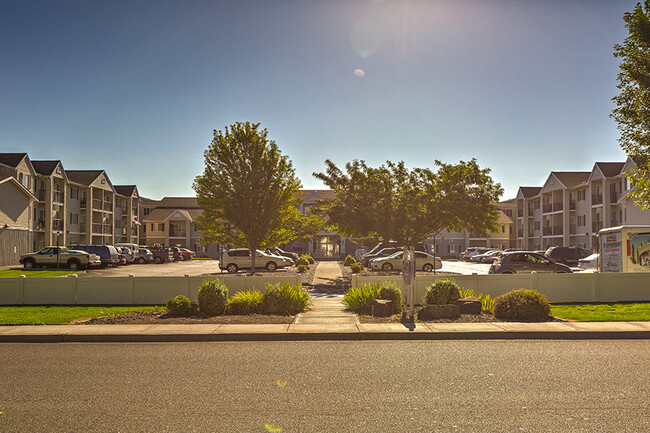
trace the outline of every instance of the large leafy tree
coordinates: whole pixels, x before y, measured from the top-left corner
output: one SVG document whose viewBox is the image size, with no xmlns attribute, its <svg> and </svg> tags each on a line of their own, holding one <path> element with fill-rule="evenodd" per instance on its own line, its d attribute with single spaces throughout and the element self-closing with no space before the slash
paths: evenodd
<svg viewBox="0 0 650 433">
<path fill-rule="evenodd" d="M 499 184 L 495 184 L 489 174 L 490 169 L 481 169 L 475 160 L 452 165 L 436 161 L 437 171 L 426 168 L 407 169 L 404 162 L 395 163 L 389 162 L 377 168 L 367 166 L 364 161 L 354 161 L 345 165 L 345 173 L 328 159 L 326 172 L 313 174 L 337 193 L 331 201 L 321 203 L 321 208 L 328 217 L 331 225 L 342 234 L 354 237 L 376 237 L 386 240 L 394 240 L 406 246 L 412 246 L 445 229 L 491 232 L 499 228 L 496 216 L 496 203 L 503 191 Z"/>
<path fill-rule="evenodd" d="M 619 142 L 624 151 L 637 163 L 637 168 L 628 173 L 629 178 L 636 189 L 633 193 L 637 200 L 637 204 L 650 210 L 650 167 L 649 163 L 650 149 L 650 0 L 646 0 L 642 3 L 637 3 L 632 12 L 625 13 L 623 19 L 629 34 L 622 43 L 614 46 L 614 56 L 620 59 L 620 72 L 617 77 L 620 94 L 612 99 L 617 104 L 611 115 L 617 121 L 620 134 Z"/>
<path fill-rule="evenodd" d="M 214 130 L 214 138 L 204 154 L 205 166 L 203 174 L 196 177 L 193 187 L 197 194 L 198 203 L 204 210 L 198 222 L 203 242 L 219 242 L 249 248 L 251 255 L 252 272 L 255 272 L 255 251 L 260 248 L 266 248 L 284 244 L 309 235 L 310 230 L 319 231 L 319 221 L 314 217 L 301 214 L 296 207 L 298 203 L 298 194 L 301 184 L 289 159 L 281 153 L 276 143 L 268 138 L 268 130 L 259 128 L 260 123 L 238 122 L 220 131 Z"/>
</svg>

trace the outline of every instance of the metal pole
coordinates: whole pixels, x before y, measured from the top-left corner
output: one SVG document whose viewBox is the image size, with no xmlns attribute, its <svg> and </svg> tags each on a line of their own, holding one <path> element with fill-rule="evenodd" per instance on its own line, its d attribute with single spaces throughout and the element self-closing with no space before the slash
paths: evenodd
<svg viewBox="0 0 650 433">
<path fill-rule="evenodd" d="M 414 250 L 414 246 L 410 246 L 410 255 L 412 266 L 412 271 L 410 286 L 409 302 L 410 304 L 410 318 L 414 321 L 414 303 L 415 287 L 416 265 Z"/>
</svg>

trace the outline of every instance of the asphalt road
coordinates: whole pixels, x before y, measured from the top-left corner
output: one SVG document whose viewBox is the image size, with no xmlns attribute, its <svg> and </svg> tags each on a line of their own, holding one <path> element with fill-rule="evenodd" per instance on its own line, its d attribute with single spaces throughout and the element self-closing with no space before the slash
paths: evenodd
<svg viewBox="0 0 650 433">
<path fill-rule="evenodd" d="M 472 341 L 378 342 L 259 342 L 140 344 L 0 344 L 0 363 L 3 374 L 0 398 L 0 432 L 325 432 L 552 432 L 650 431 L 650 346 L 647 341 Z"/>
<path fill-rule="evenodd" d="M 157 264 L 153 263 L 145 264 L 132 264 L 115 267 L 95 268 L 91 269 L 86 272 L 78 275 L 81 277 L 106 276 L 128 276 L 132 274 L 135 276 L 183 276 L 187 274 L 194 276 L 207 273 L 219 272 L 218 267 L 218 260 L 191 260 L 189 261 L 181 261 L 170 263 L 165 263 Z"/>
</svg>

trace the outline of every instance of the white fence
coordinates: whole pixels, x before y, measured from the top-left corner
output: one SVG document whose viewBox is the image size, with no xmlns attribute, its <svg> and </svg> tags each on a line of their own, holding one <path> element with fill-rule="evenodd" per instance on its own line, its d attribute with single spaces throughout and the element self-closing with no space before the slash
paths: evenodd
<svg viewBox="0 0 650 433">
<path fill-rule="evenodd" d="M 417 276 L 416 281 L 416 302 L 420 301 L 424 296 L 426 288 L 436 280 L 445 278 L 455 280 L 462 288 L 469 289 L 494 297 L 515 289 L 523 288 L 536 290 L 545 295 L 550 302 L 558 303 L 575 302 L 614 302 L 637 301 L 650 301 L 650 273 L 585 273 L 563 274 L 533 273 L 529 274 L 499 275 L 487 275 Z M 358 287 L 363 284 L 390 280 L 395 281 L 398 285 L 402 285 L 402 276 L 352 276 L 352 287 Z"/>
<path fill-rule="evenodd" d="M 182 294 L 195 302 L 198 298 L 198 289 L 205 277 L 133 277 L 78 277 L 74 275 L 69 277 L 41 278 L 0 278 L 0 305 L 131 305 L 163 305 L 170 299 Z M 222 279 L 228 288 L 230 295 L 242 291 L 255 289 L 263 292 L 267 284 L 274 283 L 301 285 L 301 276 L 230 276 Z"/>
</svg>

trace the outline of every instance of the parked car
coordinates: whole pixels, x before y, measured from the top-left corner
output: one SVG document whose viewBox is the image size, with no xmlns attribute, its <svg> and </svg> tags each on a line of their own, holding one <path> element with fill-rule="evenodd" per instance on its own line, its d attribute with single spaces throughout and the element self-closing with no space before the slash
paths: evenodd
<svg viewBox="0 0 650 433">
<path fill-rule="evenodd" d="M 173 252 L 170 248 L 166 247 L 158 246 L 152 246 L 148 248 L 153 255 L 153 259 L 154 263 L 158 264 L 168 262 L 174 262 L 174 256 Z"/>
<path fill-rule="evenodd" d="M 82 244 L 78 245 L 69 245 L 67 249 L 72 249 L 85 251 L 91 254 L 95 254 L 100 257 L 101 262 L 101 266 L 117 266 L 118 262 L 118 252 L 116 248 L 112 245 L 93 245 Z"/>
<path fill-rule="evenodd" d="M 292 259 L 294 262 L 300 257 L 294 252 L 288 252 L 281 249 L 277 247 L 268 250 L 268 253 L 273 255 L 285 257 Z"/>
<path fill-rule="evenodd" d="M 497 260 L 501 255 L 504 252 L 500 250 L 493 250 L 486 253 L 480 254 L 471 258 L 471 261 L 475 261 L 479 263 L 492 263 Z"/>
<path fill-rule="evenodd" d="M 19 261 L 25 269 L 31 269 L 37 267 L 66 267 L 74 271 L 94 266 L 98 266 L 101 262 L 95 254 L 91 254 L 84 251 L 69 249 L 65 247 L 46 247 L 35 253 L 22 255 Z"/>
<path fill-rule="evenodd" d="M 595 253 L 583 258 L 579 259 L 577 267 L 581 270 L 596 270 L 598 267 L 599 253 Z"/>
<path fill-rule="evenodd" d="M 394 248 L 399 251 L 403 250 L 403 246 L 399 245 L 399 243 L 395 241 L 390 241 L 388 242 L 382 242 L 378 244 L 371 250 L 363 255 L 361 259 L 361 263 L 365 266 L 369 266 L 368 264 L 370 259 L 377 257 L 379 252 L 387 248 Z M 426 247 L 423 243 L 418 243 L 415 247 L 415 251 L 427 252 Z"/>
<path fill-rule="evenodd" d="M 541 273 L 572 273 L 571 268 L 566 265 L 555 262 L 549 258 L 537 253 L 525 251 L 516 251 L 503 253 L 498 261 L 492 264 L 489 270 L 488 274 L 511 274 L 536 272 Z"/>
<path fill-rule="evenodd" d="M 130 264 L 134 263 L 135 259 L 135 256 L 133 252 L 127 247 L 119 247 L 119 246 L 115 248 L 117 248 L 119 253 L 123 254 L 126 261 L 126 264 Z"/>
<path fill-rule="evenodd" d="M 545 255 L 553 260 L 558 263 L 562 263 L 571 266 L 577 266 L 579 259 L 584 258 L 592 254 L 592 251 L 586 249 L 574 247 L 551 247 L 546 250 Z"/>
<path fill-rule="evenodd" d="M 180 254 L 179 259 L 183 261 L 187 260 L 191 260 L 195 255 L 195 252 L 190 250 L 186 248 L 179 248 L 179 252 Z"/>
<path fill-rule="evenodd" d="M 231 249 L 223 252 L 222 263 L 221 268 L 226 270 L 230 273 L 235 273 L 240 269 L 250 269 L 252 265 L 251 262 L 250 249 L 238 248 L 236 249 Z M 256 268 L 265 268 L 269 271 L 274 271 L 279 268 L 287 267 L 292 265 L 293 261 L 289 258 L 267 254 L 262 251 L 258 250 L 256 252 Z"/>
<path fill-rule="evenodd" d="M 373 259 L 371 265 L 371 270 L 378 270 L 389 271 L 402 268 L 402 263 L 403 251 L 399 251 L 387 257 Z M 415 251 L 415 267 L 417 270 L 430 271 L 441 268 L 442 264 L 440 258 L 431 255 L 420 251 Z"/>
<path fill-rule="evenodd" d="M 402 252 L 404 248 L 400 247 L 388 247 L 390 248 L 385 248 L 371 255 L 365 257 L 362 262 L 363 265 L 370 268 L 373 261 L 377 259 L 384 258 L 392 255 L 398 252 Z"/>
<path fill-rule="evenodd" d="M 467 249 L 462 253 L 461 254 L 461 258 L 465 260 L 466 261 L 470 261 L 471 257 L 475 256 L 476 255 L 485 253 L 490 251 L 490 248 L 478 247 L 471 247 Z"/>
<path fill-rule="evenodd" d="M 137 251 L 134 253 L 135 257 L 135 261 L 140 264 L 150 263 L 154 261 L 154 256 L 152 252 L 147 248 L 143 247 L 138 247 Z"/>
</svg>

